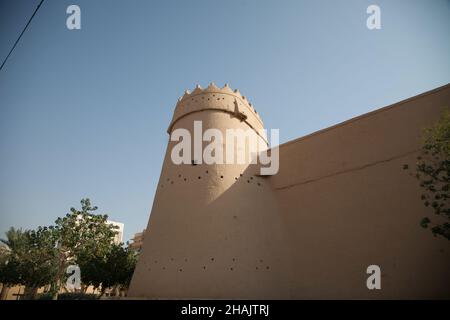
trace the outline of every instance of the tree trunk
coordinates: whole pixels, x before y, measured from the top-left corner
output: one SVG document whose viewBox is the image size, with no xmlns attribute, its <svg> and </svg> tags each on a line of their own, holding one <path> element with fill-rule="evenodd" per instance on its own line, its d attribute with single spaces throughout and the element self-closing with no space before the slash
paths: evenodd
<svg viewBox="0 0 450 320">
<path fill-rule="evenodd" d="M 27 300 L 34 300 L 36 297 L 38 289 L 37 287 L 26 287 L 24 293 L 24 299 Z"/>
<path fill-rule="evenodd" d="M 63 253 L 60 253 L 59 260 L 59 264 L 55 280 L 53 284 L 54 288 L 53 289 L 53 293 L 52 300 L 58 300 L 58 297 L 62 282 L 61 280 L 65 271 L 65 263 L 67 259 L 65 257 Z"/>
<path fill-rule="evenodd" d="M 58 280 L 57 280 L 51 284 L 51 288 L 50 290 L 52 293 L 52 300 L 58 300 L 59 290 Z"/>
<path fill-rule="evenodd" d="M 99 299 L 105 294 L 106 288 L 107 287 L 103 287 L 103 284 L 101 288 L 101 292 L 99 298 Z"/>
<path fill-rule="evenodd" d="M 4 284 L 2 284 L 2 289 L 0 295 L 0 300 L 6 300 L 8 292 L 9 292 L 10 287 L 8 285 Z"/>
</svg>

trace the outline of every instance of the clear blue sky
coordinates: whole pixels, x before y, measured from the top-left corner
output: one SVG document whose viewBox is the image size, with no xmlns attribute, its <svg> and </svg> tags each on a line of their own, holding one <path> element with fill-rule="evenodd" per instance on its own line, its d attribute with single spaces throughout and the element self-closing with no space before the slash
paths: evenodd
<svg viewBox="0 0 450 320">
<path fill-rule="evenodd" d="M 27 228 L 50 224 L 72 206 L 78 206 L 81 198 L 90 197 L 101 213 L 108 213 L 111 219 L 125 223 L 125 241 L 146 226 L 159 176 L 168 137 L 166 131 L 177 99 L 185 89 L 193 89 L 197 83 L 205 86 L 212 81 L 221 86 L 226 82 L 238 89 L 252 101 L 268 128 L 279 128 L 282 143 L 450 82 L 450 0 L 410 0 L 282 1 L 246 0 L 138 1 L 46 0 L 0 74 L 0 237 L 11 226 Z M 1 0 L 0 5 L 0 56 L 3 60 L 39 1 L 35 0 Z M 70 31 L 66 28 L 66 7 L 78 3 L 82 12 L 82 30 Z M 382 30 L 369 31 L 366 26 L 366 9 L 371 3 L 381 6 Z"/>
</svg>

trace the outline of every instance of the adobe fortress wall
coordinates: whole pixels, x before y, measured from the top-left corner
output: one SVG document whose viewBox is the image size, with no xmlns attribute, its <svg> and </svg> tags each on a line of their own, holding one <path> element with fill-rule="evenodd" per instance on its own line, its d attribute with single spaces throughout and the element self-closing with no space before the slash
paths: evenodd
<svg viewBox="0 0 450 320">
<path fill-rule="evenodd" d="M 432 236 L 430 231 L 419 227 L 421 217 L 433 215 L 432 209 L 424 207 L 420 198 L 421 190 L 416 179 L 403 169 L 404 163 L 413 168 L 420 146 L 421 130 L 436 121 L 444 108 L 450 106 L 450 84 L 437 89 L 286 143 L 280 146 L 280 169 L 277 175 L 266 177 L 260 176 L 258 166 L 247 164 L 173 164 L 170 153 L 176 142 L 169 142 L 140 257 L 128 293 L 129 297 L 158 298 L 220 298 L 245 299 L 288 298 L 299 299 L 356 298 L 450 298 L 450 258 L 449 241 Z M 197 88 L 191 93 L 187 93 L 178 101 L 168 133 L 181 128 L 194 133 L 194 121 L 202 121 L 203 129 L 263 129 L 262 122 L 252 105 L 239 92 L 211 85 L 205 89 Z M 368 265 L 378 265 L 381 269 L 381 290 L 367 290 Z"/>
<path fill-rule="evenodd" d="M 289 241 L 293 260 L 292 295 L 296 298 L 450 298 L 450 246 L 447 240 L 433 237 L 430 231 L 420 227 L 419 222 L 425 216 L 433 216 L 433 210 L 424 206 L 420 198 L 421 189 L 417 180 L 401 167 L 406 163 L 413 169 L 420 145 L 422 129 L 436 121 L 445 106 L 450 107 L 450 84 L 431 91 L 284 144 L 280 146 L 280 172 L 269 179 L 277 198 Z M 373 264 L 380 266 L 382 275 L 382 290 L 368 290 L 366 286 L 366 267 Z"/>
<path fill-rule="evenodd" d="M 268 181 L 257 175 L 256 167 L 247 162 L 240 164 L 206 164 L 192 154 L 192 163 L 174 164 L 171 157 L 172 148 L 179 142 L 169 141 L 140 257 L 133 276 L 128 293 L 129 297 L 153 298 L 210 298 L 217 299 L 290 298 L 290 263 L 283 227 L 275 198 Z M 227 86 L 219 88 L 212 84 L 203 90 L 199 86 L 191 93 L 187 92 L 178 102 L 168 131 L 170 135 L 176 129 L 186 130 L 195 136 L 195 122 L 201 121 L 204 130 L 212 128 L 219 130 L 224 134 L 227 129 L 257 130 L 263 128 L 262 122 L 250 103 L 237 91 L 233 91 Z"/>
</svg>

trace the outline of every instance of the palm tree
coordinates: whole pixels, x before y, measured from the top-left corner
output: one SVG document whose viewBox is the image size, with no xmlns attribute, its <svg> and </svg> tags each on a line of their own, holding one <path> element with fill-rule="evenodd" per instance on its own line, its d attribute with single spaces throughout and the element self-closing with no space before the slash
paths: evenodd
<svg viewBox="0 0 450 320">
<path fill-rule="evenodd" d="M 6 239 L 4 239 L 0 238 L 0 241 L 8 247 L 10 251 L 15 252 L 16 252 L 22 248 L 26 241 L 25 232 L 23 232 L 21 228 L 17 229 L 13 227 L 12 227 L 5 233 L 6 235 Z"/>
<path fill-rule="evenodd" d="M 20 276 L 16 269 L 17 265 L 17 260 L 19 253 L 24 251 L 27 241 L 26 232 L 23 232 L 22 229 L 16 229 L 12 227 L 6 232 L 6 239 L 0 239 L 0 283 L 2 283 L 2 289 L 0 295 L 0 300 L 5 300 L 10 287 L 19 283 L 20 281 Z"/>
</svg>

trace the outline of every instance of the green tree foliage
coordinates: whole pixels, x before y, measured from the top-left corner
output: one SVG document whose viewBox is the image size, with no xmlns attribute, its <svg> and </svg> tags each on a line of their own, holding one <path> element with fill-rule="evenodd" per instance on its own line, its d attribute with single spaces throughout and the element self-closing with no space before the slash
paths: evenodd
<svg viewBox="0 0 450 320">
<path fill-rule="evenodd" d="M 6 232 L 6 239 L 0 239 L 3 244 L 1 247 L 0 256 L 0 281 L 3 285 L 0 299 L 5 299 L 9 287 L 21 284 L 21 279 L 19 271 L 19 263 L 20 259 L 18 257 L 19 252 L 23 252 L 26 250 L 24 248 L 26 241 L 24 232 L 20 229 L 16 229 L 12 227 Z"/>
<path fill-rule="evenodd" d="M 79 260 L 79 265 L 82 272 L 82 282 L 86 285 L 91 285 L 97 288 L 101 288 L 102 296 L 107 288 L 127 288 L 131 280 L 137 260 L 137 256 L 134 251 L 115 243 L 105 255 L 87 256 Z"/>
<path fill-rule="evenodd" d="M 35 230 L 24 230 L 11 228 L 6 234 L 6 239 L 1 241 L 7 246 L 0 253 L 0 282 L 8 286 L 20 284 L 25 285 L 31 297 L 35 295 L 37 288 L 51 283 L 52 298 L 56 299 L 59 291 L 66 279 L 66 270 L 69 265 L 79 265 L 83 279 L 88 279 L 88 284 L 93 284 L 98 287 L 101 283 L 110 284 L 125 283 L 124 273 L 128 275 L 129 269 L 119 269 L 129 267 L 128 263 L 129 254 L 128 250 L 114 244 L 115 231 L 117 227 L 107 223 L 107 215 L 95 215 L 97 207 L 92 206 L 89 199 L 81 199 L 81 210 L 73 208 L 63 217 L 57 218 L 55 225 L 48 227 L 39 227 Z M 118 268 L 113 276 L 111 264 Z"/>
<path fill-rule="evenodd" d="M 21 284 L 25 285 L 29 290 L 30 296 L 26 298 L 34 298 L 39 287 L 49 284 L 55 277 L 57 271 L 56 267 L 57 249 L 55 248 L 54 231 L 45 227 L 39 227 L 35 230 L 30 230 L 26 232 L 27 243 L 26 250 L 19 260 L 19 272 L 21 276 Z"/>
<path fill-rule="evenodd" d="M 432 208 L 435 214 L 435 218 L 425 217 L 421 220 L 421 226 L 425 228 L 429 227 L 435 236 L 442 236 L 450 241 L 450 194 L 449 190 L 450 178 L 450 112 L 447 108 L 434 126 L 425 129 L 424 134 L 424 139 L 421 152 L 417 159 L 415 171 L 415 175 L 424 191 L 421 197 L 425 206 Z M 408 169 L 407 164 L 403 168 Z"/>
<path fill-rule="evenodd" d="M 29 298 L 33 298 L 38 288 L 51 282 L 56 274 L 55 264 L 57 253 L 54 243 L 54 236 L 52 231 L 45 227 L 40 227 L 35 230 L 29 230 L 23 231 L 12 228 L 6 233 L 7 239 L 1 241 L 7 245 L 9 249 L 7 255 L 2 259 L 0 267 L 0 281 L 5 285 L 10 286 L 20 284 L 28 288 L 27 293 L 30 294 Z"/>
<path fill-rule="evenodd" d="M 82 263 L 87 259 L 92 259 L 103 256 L 111 250 L 117 227 L 106 223 L 108 215 L 97 215 L 93 212 L 97 210 L 97 206 L 91 206 L 90 199 L 81 199 L 81 210 L 71 208 L 69 213 L 55 221 L 55 226 L 51 227 L 56 236 L 56 246 L 58 249 L 57 272 L 56 280 L 53 284 L 53 290 L 56 298 L 60 287 L 65 278 L 65 271 L 69 265 Z"/>
</svg>

